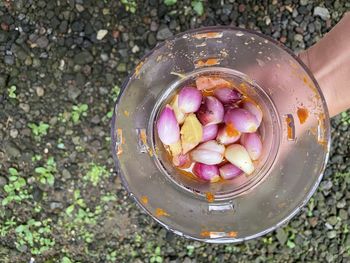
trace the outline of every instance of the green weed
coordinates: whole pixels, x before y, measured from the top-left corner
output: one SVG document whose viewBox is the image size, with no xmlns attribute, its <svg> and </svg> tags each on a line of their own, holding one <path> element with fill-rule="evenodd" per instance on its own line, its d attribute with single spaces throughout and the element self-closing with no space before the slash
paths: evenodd
<svg viewBox="0 0 350 263">
<path fill-rule="evenodd" d="M 39 176 L 39 182 L 43 184 L 47 184 L 53 187 L 55 179 L 54 175 L 57 171 L 56 167 L 56 163 L 53 158 L 54 157 L 50 157 L 47 161 L 45 166 L 43 167 L 36 167 L 35 170 L 35 174 L 36 172 Z"/>
<path fill-rule="evenodd" d="M 79 191 L 78 189 L 74 191 L 74 199 L 72 204 L 66 208 L 66 214 L 70 216 L 73 212 L 75 208 L 76 207 L 80 207 L 85 208 L 86 206 L 84 199 L 82 199 L 80 193 L 80 189 Z"/>
<path fill-rule="evenodd" d="M 347 124 L 350 125 L 350 115 L 349 113 L 345 111 L 346 112 L 342 112 L 341 115 L 341 121 L 343 124 Z"/>
<path fill-rule="evenodd" d="M 33 135 L 34 135 L 35 139 L 36 139 L 40 140 L 42 136 L 47 135 L 47 130 L 49 129 L 49 125 L 41 121 L 38 125 L 34 123 L 29 123 L 28 126 L 31 130 Z"/>
<path fill-rule="evenodd" d="M 116 101 L 120 93 L 120 87 L 117 85 L 116 85 L 112 88 L 110 96 L 114 102 L 115 101 Z"/>
<path fill-rule="evenodd" d="M 202 0 L 192 0 L 191 5 L 193 9 L 197 15 L 202 16 L 204 13 L 204 8 Z"/>
<path fill-rule="evenodd" d="M 187 248 L 187 255 L 191 257 L 192 256 L 195 249 L 196 248 L 192 245 L 187 245 L 186 250 Z"/>
<path fill-rule="evenodd" d="M 17 97 L 16 92 L 16 88 L 17 90 L 16 86 L 13 85 L 9 87 L 8 90 L 8 96 L 11 98 L 16 99 Z"/>
<path fill-rule="evenodd" d="M 94 186 L 98 186 L 96 185 L 100 182 L 101 178 L 105 178 L 109 176 L 109 173 L 105 166 L 98 165 L 94 163 L 90 163 L 90 168 L 86 175 L 84 176 L 84 180 L 90 181 L 93 185 Z"/>
<path fill-rule="evenodd" d="M 313 215 L 313 210 L 315 207 L 315 202 L 314 198 L 310 198 L 310 199 L 307 206 L 307 216 L 310 217 Z"/>
<path fill-rule="evenodd" d="M 74 263 L 67 257 L 63 257 L 61 261 L 61 263 Z"/>
<path fill-rule="evenodd" d="M 75 124 L 79 123 L 81 116 L 87 116 L 88 105 L 86 104 L 77 104 L 79 105 L 74 105 L 72 106 L 72 110 L 71 115 L 73 123 Z"/>
<path fill-rule="evenodd" d="M 54 239 L 50 236 L 51 232 L 51 228 L 50 224 L 52 219 L 46 219 L 42 222 L 34 220 L 35 219 L 30 219 L 24 224 L 17 226 L 15 230 L 17 237 L 16 245 L 17 249 L 21 251 L 21 247 L 26 246 L 30 247 L 31 253 L 35 255 L 40 254 L 48 250 L 53 247 L 55 243 Z"/>
<path fill-rule="evenodd" d="M 153 263 L 162 263 L 163 261 L 163 259 L 161 255 L 161 250 L 159 246 L 157 246 L 153 254 L 150 259 L 150 262 Z"/>
<path fill-rule="evenodd" d="M 137 12 L 136 11 L 137 5 L 135 0 L 121 0 L 121 2 L 124 6 L 126 10 L 127 11 L 133 13 Z"/>
<path fill-rule="evenodd" d="M 164 4 L 168 6 L 169 6 L 173 5 L 177 3 L 177 0 L 164 0 Z"/>
<path fill-rule="evenodd" d="M 4 187 L 4 192 L 5 190 L 7 196 L 2 200 L 2 205 L 5 206 L 14 201 L 19 203 L 24 200 L 30 198 L 30 196 L 27 191 L 27 190 L 23 188 L 26 186 L 26 180 L 19 175 L 18 171 L 14 168 L 9 168 L 9 178 L 8 176 L 9 182 Z"/>
<path fill-rule="evenodd" d="M 5 221 L 4 223 L 0 224 L 0 236 L 5 237 L 8 233 L 9 230 L 13 228 L 16 224 L 15 219 L 14 221 L 14 217 L 13 217 L 10 219 Z"/>
<path fill-rule="evenodd" d="M 110 262 L 117 262 L 117 251 L 113 251 L 109 253 L 108 253 L 106 257 L 107 261 Z"/>
</svg>

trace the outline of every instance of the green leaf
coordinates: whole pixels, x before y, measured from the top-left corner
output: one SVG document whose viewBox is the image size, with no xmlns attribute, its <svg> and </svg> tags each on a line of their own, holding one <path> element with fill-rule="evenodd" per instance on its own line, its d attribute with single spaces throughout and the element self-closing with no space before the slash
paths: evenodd
<svg viewBox="0 0 350 263">
<path fill-rule="evenodd" d="M 177 3 L 177 0 L 164 0 L 164 4 L 168 6 L 169 6 L 173 5 Z"/>
<path fill-rule="evenodd" d="M 87 111 L 88 109 L 88 105 L 86 104 L 81 104 L 80 107 L 80 111 L 83 112 Z"/>
<path fill-rule="evenodd" d="M 35 167 L 35 172 L 39 174 L 46 174 L 47 173 L 47 169 L 43 167 L 37 167 L 36 169 Z"/>
<path fill-rule="evenodd" d="M 14 188 L 12 185 L 5 185 L 4 187 L 4 191 L 7 193 L 13 192 Z"/>
<path fill-rule="evenodd" d="M 50 173 L 47 177 L 47 183 L 51 186 L 55 185 L 54 184 L 55 179 L 53 175 L 51 174 Z"/>
<path fill-rule="evenodd" d="M 8 170 L 10 175 L 13 176 L 18 176 L 18 171 L 14 168 L 10 167 L 12 168 L 8 168 L 10 169 Z"/>
<path fill-rule="evenodd" d="M 74 124 L 75 122 L 75 124 L 79 121 L 80 117 L 79 113 L 74 111 L 73 113 L 72 111 L 72 120 Z"/>
<path fill-rule="evenodd" d="M 61 263 L 72 263 L 72 261 L 67 257 L 63 257 L 61 261 Z"/>
<path fill-rule="evenodd" d="M 74 204 L 71 205 L 66 208 L 66 213 L 67 215 L 71 215 L 74 209 Z"/>
<path fill-rule="evenodd" d="M 287 246 L 292 249 L 295 247 L 295 243 L 293 241 L 289 240 L 287 242 Z"/>
<path fill-rule="evenodd" d="M 6 206 L 10 201 L 10 197 L 7 197 L 3 199 L 2 202 L 2 206 Z"/>
<path fill-rule="evenodd" d="M 12 85 L 9 89 L 8 87 L 8 94 L 10 98 L 14 98 L 15 100 L 16 97 L 16 92 L 15 94 L 16 89 L 16 86 Z"/>
<path fill-rule="evenodd" d="M 201 0 L 195 0 L 194 2 L 193 0 L 191 4 L 194 10 L 197 14 L 197 15 L 202 16 L 204 13 L 204 8 L 203 4 Z"/>
<path fill-rule="evenodd" d="M 26 226 L 24 225 L 19 225 L 15 230 L 16 233 L 21 233 L 25 230 Z"/>
<path fill-rule="evenodd" d="M 46 179 L 43 177 L 39 179 L 40 183 L 42 184 L 46 184 Z"/>
<path fill-rule="evenodd" d="M 10 176 L 9 179 L 11 182 L 16 181 L 18 177 L 16 176 Z"/>
<path fill-rule="evenodd" d="M 113 111 L 110 111 L 106 114 L 107 118 L 112 118 L 113 114 Z"/>
<path fill-rule="evenodd" d="M 74 199 L 77 200 L 80 196 L 80 190 L 78 189 L 77 188 L 74 192 Z"/>
</svg>

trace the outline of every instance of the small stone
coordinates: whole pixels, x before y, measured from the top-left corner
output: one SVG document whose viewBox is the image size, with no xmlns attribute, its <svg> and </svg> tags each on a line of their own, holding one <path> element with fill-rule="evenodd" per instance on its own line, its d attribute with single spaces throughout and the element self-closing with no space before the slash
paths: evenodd
<svg viewBox="0 0 350 263">
<path fill-rule="evenodd" d="M 62 203 L 58 202 L 51 202 L 50 204 L 50 208 L 51 210 L 55 210 L 62 209 L 63 206 Z"/>
<path fill-rule="evenodd" d="M 81 90 L 75 87 L 72 87 L 68 89 L 68 95 L 69 99 L 74 100 L 79 97 L 80 93 L 81 95 Z"/>
<path fill-rule="evenodd" d="M 300 4 L 304 6 L 308 4 L 309 1 L 307 0 L 300 0 Z"/>
<path fill-rule="evenodd" d="M 4 148 L 5 152 L 9 157 L 13 157 L 15 158 L 20 156 L 21 155 L 21 151 L 20 150 L 14 143 L 10 142 L 7 142 L 9 143 L 6 143 Z"/>
<path fill-rule="evenodd" d="M 16 138 L 18 135 L 18 130 L 16 129 L 11 129 L 10 131 L 10 135 L 12 138 Z"/>
<path fill-rule="evenodd" d="M 313 217 L 309 219 L 309 224 L 313 227 L 315 227 L 317 225 L 318 221 L 317 217 Z"/>
<path fill-rule="evenodd" d="M 140 49 L 139 48 L 137 45 L 134 45 L 132 49 L 132 53 L 136 53 L 139 52 Z"/>
<path fill-rule="evenodd" d="M 303 35 L 299 34 L 295 34 L 294 36 L 294 40 L 298 42 L 302 42 L 303 40 Z"/>
<path fill-rule="evenodd" d="M 14 64 L 14 57 L 11 55 L 6 55 L 4 58 L 4 60 L 5 64 L 12 65 Z"/>
<path fill-rule="evenodd" d="M 7 41 L 7 37 L 9 35 L 5 32 L 0 31 L 0 43 L 6 42 Z"/>
<path fill-rule="evenodd" d="M 336 216 L 332 216 L 328 218 L 327 221 L 328 223 L 334 226 L 334 224 L 335 226 L 338 221 Z"/>
<path fill-rule="evenodd" d="M 170 30 L 166 25 L 161 25 L 157 33 L 156 38 L 159 40 L 164 40 L 172 36 L 173 36 L 173 34 Z"/>
<path fill-rule="evenodd" d="M 102 29 L 98 31 L 97 34 L 96 38 L 97 40 L 101 40 L 108 34 L 108 30 Z"/>
<path fill-rule="evenodd" d="M 81 65 L 85 64 L 92 63 L 94 59 L 93 57 L 89 51 L 83 51 L 75 55 L 73 61 L 74 59 L 74 63 Z"/>
<path fill-rule="evenodd" d="M 331 231 L 327 232 L 327 237 L 330 239 L 332 239 L 336 237 L 337 236 L 337 232 L 333 230 L 334 231 Z"/>
<path fill-rule="evenodd" d="M 64 169 L 62 171 L 62 177 L 66 179 L 70 179 L 71 177 L 71 173 L 68 171 L 70 170 Z"/>
<path fill-rule="evenodd" d="M 342 199 L 338 201 L 336 206 L 338 207 L 336 208 L 345 208 L 346 204 L 346 200 L 344 199 Z"/>
<path fill-rule="evenodd" d="M 347 220 L 348 219 L 348 215 L 346 211 L 347 210 L 341 209 L 339 211 L 339 217 L 343 220 Z"/>
<path fill-rule="evenodd" d="M 152 21 L 150 25 L 150 30 L 154 32 L 157 31 L 159 26 L 158 23 L 157 23 L 154 21 Z"/>
<path fill-rule="evenodd" d="M 150 46 L 154 46 L 157 42 L 155 35 L 153 33 L 149 33 L 147 38 L 147 42 Z"/>
<path fill-rule="evenodd" d="M 108 61 L 108 54 L 104 53 L 103 52 L 100 56 L 101 60 L 105 62 Z"/>
<path fill-rule="evenodd" d="M 48 46 L 49 42 L 49 40 L 44 36 L 39 37 L 36 41 L 36 45 L 37 43 L 38 47 L 42 48 L 46 48 Z"/>
<path fill-rule="evenodd" d="M 20 103 L 19 106 L 24 112 L 28 113 L 30 111 L 30 107 L 29 104 L 24 103 Z"/>
<path fill-rule="evenodd" d="M 244 4 L 240 4 L 238 8 L 238 10 L 241 14 L 242 13 L 244 12 L 246 8 Z"/>
<path fill-rule="evenodd" d="M 322 20 L 327 21 L 325 20 L 330 19 L 330 14 L 328 9 L 327 8 L 321 7 L 320 8 L 319 6 L 314 9 L 314 16 L 319 16 Z"/>
<path fill-rule="evenodd" d="M 322 183 L 321 181 L 320 188 L 321 190 L 326 191 L 330 190 L 331 189 L 333 185 L 331 181 L 323 181 Z"/>
<path fill-rule="evenodd" d="M 44 89 L 41 87 L 36 87 L 36 93 L 38 97 L 42 97 L 44 94 Z"/>
<path fill-rule="evenodd" d="M 78 12 L 83 12 L 85 10 L 83 6 L 80 4 L 76 4 L 75 6 Z"/>
<path fill-rule="evenodd" d="M 26 66 L 28 66 L 32 65 L 32 61 L 33 62 L 31 57 L 29 55 L 25 60 L 24 62 Z"/>
<path fill-rule="evenodd" d="M 286 240 L 287 241 L 288 236 L 282 228 L 280 228 L 276 230 L 276 237 L 278 240 L 282 245 L 285 244 Z"/>
<path fill-rule="evenodd" d="M 127 68 L 126 70 L 126 64 L 124 63 L 120 63 L 117 67 L 117 71 L 120 72 L 126 72 Z"/>
<path fill-rule="evenodd" d="M 7 180 L 6 177 L 0 176 L 0 188 L 1 188 L 7 184 Z"/>
</svg>

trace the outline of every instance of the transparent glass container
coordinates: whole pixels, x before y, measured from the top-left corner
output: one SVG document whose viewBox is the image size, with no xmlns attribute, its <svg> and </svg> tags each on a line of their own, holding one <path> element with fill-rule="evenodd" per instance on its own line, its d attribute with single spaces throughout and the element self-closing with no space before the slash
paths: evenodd
<svg viewBox="0 0 350 263">
<path fill-rule="evenodd" d="M 319 86 L 305 65 L 289 50 L 274 40 L 255 32 L 229 27 L 212 27 L 193 30 L 176 36 L 155 47 L 150 53 L 146 55 L 124 83 L 115 107 L 112 123 L 112 144 L 114 158 L 123 183 L 130 195 L 146 212 L 167 229 L 179 235 L 197 240 L 214 243 L 237 242 L 254 238 L 270 232 L 292 218 L 309 199 L 316 189 L 321 179 L 328 158 L 330 146 L 330 128 L 328 110 Z M 173 168 L 167 158 L 154 128 L 159 111 L 181 86 L 199 76 L 213 73 L 232 79 L 239 89 L 258 102 L 263 111 L 263 122 L 259 129 L 263 142 L 264 148 L 262 156 L 256 164 L 256 171 L 250 176 L 240 176 L 235 179 L 211 184 L 197 181 L 183 175 Z"/>
</svg>

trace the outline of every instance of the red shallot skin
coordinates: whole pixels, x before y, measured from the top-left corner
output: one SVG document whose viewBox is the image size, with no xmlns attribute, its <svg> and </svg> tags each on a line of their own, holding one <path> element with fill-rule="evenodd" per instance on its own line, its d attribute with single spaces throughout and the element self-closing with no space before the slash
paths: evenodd
<svg viewBox="0 0 350 263">
<path fill-rule="evenodd" d="M 223 179 L 228 180 L 232 179 L 242 174 L 244 172 L 241 170 L 236 166 L 230 163 L 226 163 L 228 164 L 225 164 L 219 168 L 220 175 Z"/>
<path fill-rule="evenodd" d="M 225 114 L 224 120 L 226 124 L 227 125 L 231 124 L 237 130 L 240 132 L 245 133 L 250 133 L 254 132 L 258 129 L 259 125 L 259 124 L 256 118 L 253 114 L 246 110 L 241 108 L 235 108 L 237 109 L 232 109 L 228 110 Z"/>
<path fill-rule="evenodd" d="M 157 129 L 158 135 L 163 144 L 168 145 L 176 143 L 180 138 L 180 129 L 173 110 L 171 106 L 167 104 L 160 114 L 159 118 L 156 125 L 157 125 Z"/>
<path fill-rule="evenodd" d="M 216 124 L 211 124 L 213 125 L 204 126 L 203 128 L 203 132 L 202 141 L 200 142 L 204 142 L 215 139 L 217 135 L 218 131 L 218 125 Z"/>
<path fill-rule="evenodd" d="M 184 113 L 192 113 L 197 111 L 201 105 L 202 99 L 202 93 L 197 88 L 188 86 L 185 86 L 180 90 L 178 100 L 178 106 L 180 110 Z"/>
<path fill-rule="evenodd" d="M 209 126 L 207 125 L 217 124 L 222 122 L 224 117 L 224 108 L 221 102 L 216 98 L 212 96 L 208 96 L 204 98 L 204 101 L 197 112 L 197 116 L 199 120 L 203 126 Z"/>
<path fill-rule="evenodd" d="M 249 154 L 250 158 L 253 160 L 257 160 L 260 158 L 262 151 L 262 142 L 260 136 L 256 133 L 246 133 L 241 135 L 241 143 L 246 149 Z"/>
<path fill-rule="evenodd" d="M 219 174 L 219 170 L 217 166 L 215 165 L 208 165 L 201 163 L 196 163 L 193 168 L 193 173 L 201 179 L 207 181 L 213 182 L 217 182 L 220 178 Z"/>
</svg>

